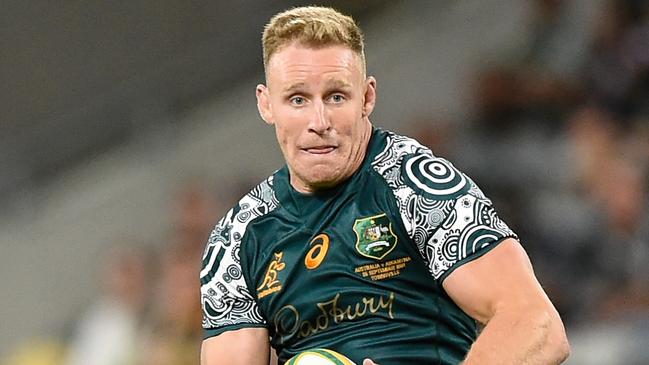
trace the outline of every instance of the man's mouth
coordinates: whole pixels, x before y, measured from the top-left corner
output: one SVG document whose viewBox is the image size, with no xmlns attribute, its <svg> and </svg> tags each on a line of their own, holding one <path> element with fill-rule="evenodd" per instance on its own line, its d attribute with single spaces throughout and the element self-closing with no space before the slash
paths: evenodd
<svg viewBox="0 0 649 365">
<path fill-rule="evenodd" d="M 331 152 L 337 148 L 333 146 L 316 146 L 314 147 L 304 148 L 303 150 L 309 153 L 314 154 L 326 154 Z"/>
</svg>

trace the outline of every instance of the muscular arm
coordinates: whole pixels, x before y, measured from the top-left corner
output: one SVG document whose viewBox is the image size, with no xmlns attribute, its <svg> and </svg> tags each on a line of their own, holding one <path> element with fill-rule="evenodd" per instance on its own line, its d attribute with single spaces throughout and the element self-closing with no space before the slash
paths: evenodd
<svg viewBox="0 0 649 365">
<path fill-rule="evenodd" d="M 202 344 L 201 353 L 201 365 L 218 365 L 222 364 L 241 365 L 269 365 L 270 348 L 269 344 L 268 331 L 263 328 L 245 328 L 237 330 L 225 332 L 217 336 L 204 340 Z"/>
<path fill-rule="evenodd" d="M 569 347 L 561 319 L 535 277 L 529 260 L 524 250 L 515 239 L 507 239 L 482 257 L 462 266 L 449 275 L 443 283 L 444 288 L 451 298 L 468 314 L 486 326 L 470 350 L 464 364 L 557 364 L 566 359 L 569 353 Z"/>
</svg>

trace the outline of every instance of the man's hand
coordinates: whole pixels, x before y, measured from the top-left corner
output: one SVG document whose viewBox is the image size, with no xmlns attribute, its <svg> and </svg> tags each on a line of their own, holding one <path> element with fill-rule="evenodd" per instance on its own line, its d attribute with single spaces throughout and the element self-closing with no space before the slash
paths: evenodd
<svg viewBox="0 0 649 365">
<path fill-rule="evenodd" d="M 364 359 L 362 365 L 380 365 L 374 362 L 370 359 Z"/>
</svg>

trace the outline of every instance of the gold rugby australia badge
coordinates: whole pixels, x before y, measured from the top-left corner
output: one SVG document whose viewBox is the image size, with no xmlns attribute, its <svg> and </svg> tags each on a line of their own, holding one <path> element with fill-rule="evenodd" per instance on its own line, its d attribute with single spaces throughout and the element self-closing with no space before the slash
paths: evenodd
<svg viewBox="0 0 649 365">
<path fill-rule="evenodd" d="M 257 288 L 258 296 L 260 299 L 266 296 L 279 291 L 282 289 L 282 285 L 278 278 L 278 272 L 284 269 L 286 265 L 282 260 L 283 256 L 283 251 L 278 253 L 274 253 L 274 259 L 270 263 L 264 277 L 262 284 Z"/>
</svg>

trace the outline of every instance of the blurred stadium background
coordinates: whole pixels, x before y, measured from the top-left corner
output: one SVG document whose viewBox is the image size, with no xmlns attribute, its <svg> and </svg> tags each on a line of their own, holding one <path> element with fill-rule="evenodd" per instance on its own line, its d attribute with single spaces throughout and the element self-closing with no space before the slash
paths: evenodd
<svg viewBox="0 0 649 365">
<path fill-rule="evenodd" d="M 135 0 L 126 2 L 80 1 L 3 1 L 0 5 L 0 273 L 0 365 L 197 364 L 199 342 L 198 269 L 202 246 L 215 220 L 242 194 L 282 164 L 272 129 L 263 124 L 255 109 L 254 86 L 263 81 L 260 36 L 264 22 L 280 9 L 312 2 L 268 0 L 194 2 Z M 379 104 L 372 117 L 374 124 L 416 137 L 473 177 L 493 199 L 501 214 L 520 235 L 540 279 L 564 318 L 574 350 L 569 364 L 648 364 L 649 324 L 649 6 L 645 0 L 529 0 L 343 1 L 322 1 L 354 15 L 366 33 L 368 72 L 378 78 Z"/>
</svg>

